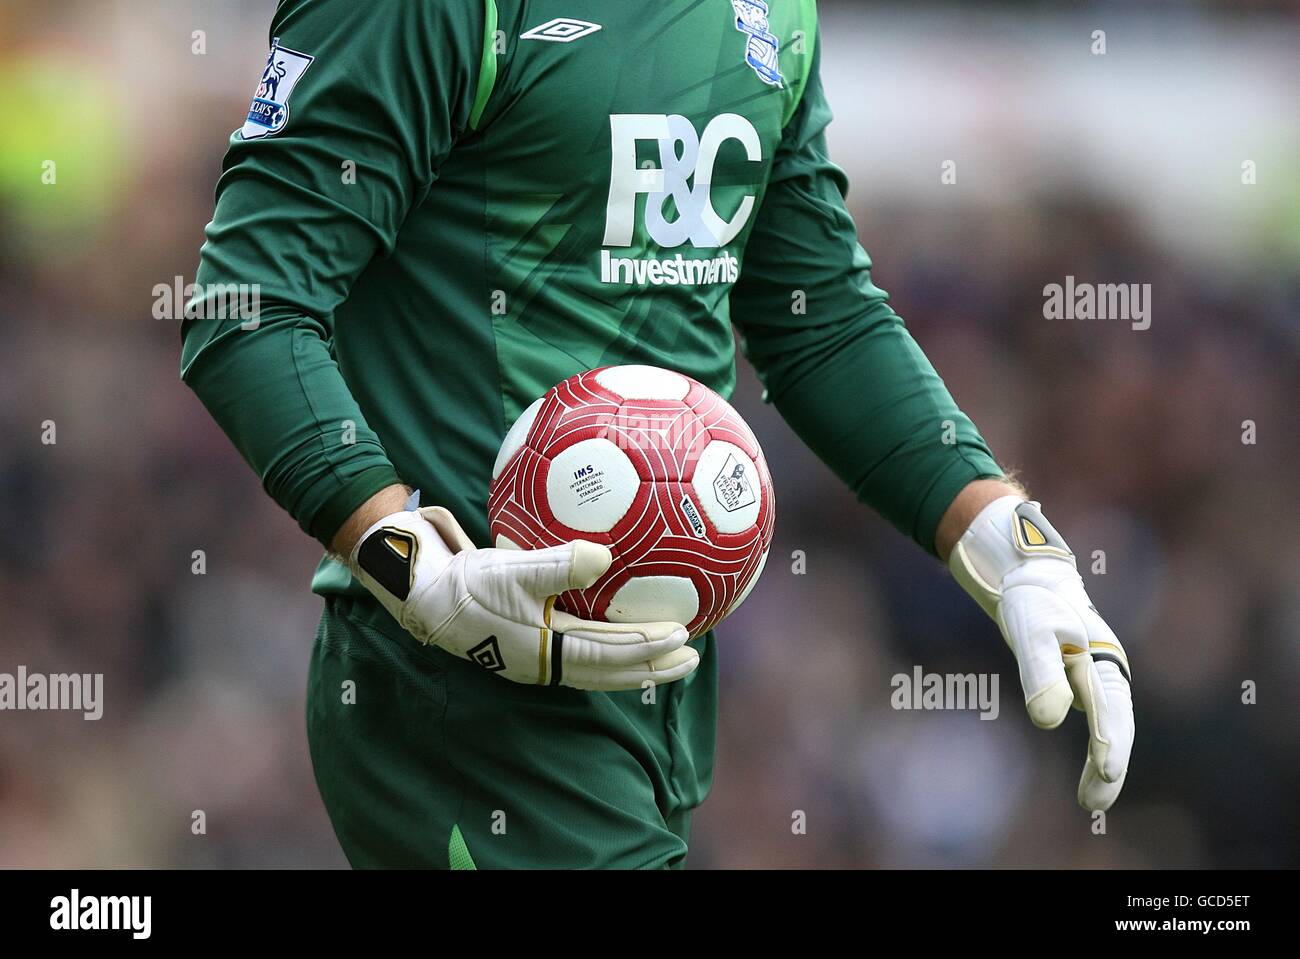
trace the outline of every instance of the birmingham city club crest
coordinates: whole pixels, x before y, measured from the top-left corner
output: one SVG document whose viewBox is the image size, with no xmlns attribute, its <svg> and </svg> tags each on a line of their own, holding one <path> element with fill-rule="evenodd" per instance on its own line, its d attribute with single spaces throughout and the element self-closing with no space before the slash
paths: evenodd
<svg viewBox="0 0 1300 959">
<path fill-rule="evenodd" d="M 241 134 L 243 140 L 255 139 L 278 133 L 287 123 L 289 98 L 294 88 L 313 61 L 312 56 L 288 49 L 280 45 L 279 37 L 272 40 L 270 53 Z"/>
<path fill-rule="evenodd" d="M 730 0 L 736 16 L 736 29 L 747 35 L 745 61 L 766 84 L 780 87 L 784 79 L 778 69 L 779 40 L 769 29 L 769 6 L 764 0 Z"/>
</svg>

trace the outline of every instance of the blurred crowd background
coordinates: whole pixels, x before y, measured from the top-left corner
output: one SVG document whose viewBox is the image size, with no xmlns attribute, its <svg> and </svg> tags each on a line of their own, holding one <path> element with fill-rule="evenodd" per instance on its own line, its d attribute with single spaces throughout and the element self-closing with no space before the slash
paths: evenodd
<svg viewBox="0 0 1300 959">
<path fill-rule="evenodd" d="M 743 371 L 736 401 L 765 444 L 780 501 L 775 547 L 760 588 L 720 631 L 724 684 L 715 791 L 695 818 L 692 867 L 1231 866 L 1300 865 L 1300 509 L 1297 504 L 1300 277 L 1300 4 L 1279 2 L 890 5 L 822 1 L 825 83 L 837 115 L 830 146 L 852 180 L 850 200 L 878 280 L 1005 465 L 1015 468 L 1080 556 L 1091 595 L 1129 648 L 1139 732 L 1128 784 L 1101 837 L 1073 800 L 1087 738 L 1079 715 L 1051 734 L 1035 730 L 1024 715 L 1013 661 L 994 628 L 937 564 L 856 503 L 761 402 L 753 375 Z M 105 716 L 94 723 L 75 713 L 0 712 L 0 866 L 345 866 L 311 779 L 303 716 L 306 666 L 321 602 L 306 588 L 319 551 L 272 502 L 178 377 L 178 327 L 151 317 L 154 284 L 192 276 L 227 135 L 239 126 L 265 58 L 272 0 L 5 0 L 0 18 L 0 671 L 104 672 Z M 972 713 L 892 711 L 890 676 L 925 671 L 999 673 L 1002 712 L 990 723 Z M 1121 320 L 1044 320 L 1043 286 L 1078 281 L 1152 284 L 1152 327 L 1140 332 Z M 194 809 L 206 811 L 207 834 L 191 833 Z M 1243 705 L 1243 683 L 1257 683 L 1258 704 Z M 192 573 L 194 550 L 205 551 L 206 574 Z M 955 163 L 956 183 L 941 183 L 943 162 Z"/>
</svg>

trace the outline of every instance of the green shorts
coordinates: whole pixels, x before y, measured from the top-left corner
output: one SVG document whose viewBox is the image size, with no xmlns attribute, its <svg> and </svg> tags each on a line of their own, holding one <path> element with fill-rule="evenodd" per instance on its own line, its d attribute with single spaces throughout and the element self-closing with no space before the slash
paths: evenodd
<svg viewBox="0 0 1300 959">
<path fill-rule="evenodd" d="M 441 868 L 664 868 L 684 865 L 691 813 L 707 795 L 712 773 L 716 725 L 717 671 L 712 634 L 696 641 L 702 663 L 689 678 L 653 690 L 604 693 L 513 684 L 438 649 L 419 645 L 373 601 L 333 595 L 327 598 L 311 661 L 307 701 L 307 729 L 316 780 L 341 847 L 354 867 L 418 866 Z"/>
</svg>

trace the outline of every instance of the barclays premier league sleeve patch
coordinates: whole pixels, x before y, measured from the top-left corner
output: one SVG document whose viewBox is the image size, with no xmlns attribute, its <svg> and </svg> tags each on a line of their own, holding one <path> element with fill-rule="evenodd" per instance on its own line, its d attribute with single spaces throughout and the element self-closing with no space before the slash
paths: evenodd
<svg viewBox="0 0 1300 959">
<path fill-rule="evenodd" d="M 288 102 L 293 89 L 314 60 L 312 56 L 282 47 L 278 37 L 273 40 L 268 60 L 250 107 L 246 121 L 240 132 L 241 139 L 248 140 L 262 138 L 279 132 L 288 122 Z"/>
</svg>

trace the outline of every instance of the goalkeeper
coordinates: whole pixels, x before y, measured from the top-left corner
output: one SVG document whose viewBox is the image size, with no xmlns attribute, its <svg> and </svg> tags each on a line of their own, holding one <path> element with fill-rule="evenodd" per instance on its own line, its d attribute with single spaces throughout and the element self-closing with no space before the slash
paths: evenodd
<svg viewBox="0 0 1300 959">
<path fill-rule="evenodd" d="M 827 157 L 815 5 L 809 0 L 668 0 L 653 4 L 489 0 L 281 0 L 272 23 L 270 54 L 244 124 L 231 138 L 197 277 L 199 291 L 256 283 L 262 305 L 254 323 L 199 308 L 183 330 L 182 375 L 286 511 L 328 550 L 311 584 L 326 604 L 309 666 L 308 735 L 317 782 L 341 846 L 354 866 L 517 867 L 675 867 L 685 862 L 691 815 L 712 781 L 719 667 L 711 634 L 689 643 L 680 623 L 587 623 L 550 610 L 550 596 L 593 581 L 610 562 L 605 548 L 584 542 L 529 554 L 488 549 L 485 502 L 494 459 L 508 424 L 551 385 L 585 368 L 633 362 L 678 369 L 727 396 L 735 381 L 733 322 L 775 408 L 862 500 L 939 558 L 995 620 L 1017 658 L 1030 717 L 1042 728 L 1060 724 L 1072 704 L 1087 712 L 1089 736 L 1079 802 L 1104 810 L 1121 789 L 1133 736 L 1128 667 L 1121 647 L 1089 602 L 1066 544 L 999 466 L 877 287 L 845 206 L 846 179 Z M 483 669 L 475 652 L 494 637 L 503 671 Z"/>
</svg>

